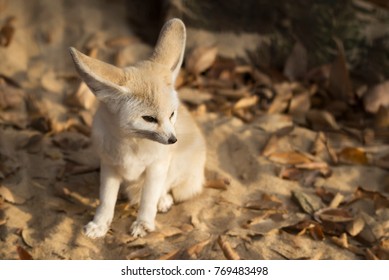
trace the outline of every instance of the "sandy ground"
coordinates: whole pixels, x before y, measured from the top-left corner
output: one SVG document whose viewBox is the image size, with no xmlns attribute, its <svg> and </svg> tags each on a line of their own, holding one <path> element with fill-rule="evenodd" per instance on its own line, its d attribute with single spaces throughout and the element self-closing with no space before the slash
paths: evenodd
<svg viewBox="0 0 389 280">
<path fill-rule="evenodd" d="M 0 73 L 3 77 L 2 90 L 13 90 L 17 100 L 12 108 L 1 110 L 0 151 L 1 160 L 0 241 L 0 259 L 15 259 L 31 257 L 35 259 L 219 259 L 231 258 L 252 259 L 355 259 L 366 258 L 367 248 L 376 256 L 374 248 L 388 239 L 389 213 L 388 207 L 373 207 L 374 199 L 352 202 L 358 187 L 369 191 L 388 195 L 388 172 L 373 165 L 340 164 L 331 166 L 332 175 L 313 177 L 311 184 L 304 184 L 299 181 L 283 179 L 279 175 L 285 165 L 262 154 L 270 138 L 279 128 L 295 126 L 277 145 L 280 150 L 310 152 L 318 134 L 304 126 L 298 126 L 289 115 L 275 114 L 259 116 L 253 122 L 245 123 L 238 118 L 214 113 L 194 114 L 207 139 L 207 179 L 211 182 L 201 195 L 189 201 L 174 206 L 167 214 L 157 214 L 157 230 L 144 238 L 133 239 L 128 231 L 136 216 L 136 208 L 129 207 L 124 197 L 118 201 L 112 228 L 105 238 L 92 240 L 82 235 L 82 228 L 93 216 L 98 201 L 99 163 L 92 149 L 89 137 L 91 109 L 75 109 L 66 102 L 68 96 L 77 91 L 80 83 L 73 68 L 67 49 L 71 45 L 83 50 L 97 48 L 99 58 L 122 66 L 147 56 L 151 48 L 134 37 L 125 19 L 125 10 L 121 7 L 122 1 L 67 1 L 1 1 L 1 20 L 13 15 L 15 31 L 10 46 L 0 48 Z M 337 221 L 344 227 L 346 222 L 353 223 L 360 214 L 364 220 L 361 232 L 366 231 L 361 242 L 341 243 L 342 231 L 318 237 L 310 227 L 292 228 L 298 223 L 312 219 L 313 215 L 292 198 L 292 194 L 301 193 L 318 198 L 317 187 L 322 187 L 332 195 L 328 204 L 319 199 L 316 211 L 326 208 L 336 194 L 340 194 L 353 216 L 347 221 Z M 360 145 L 353 137 L 334 132 L 327 134 L 335 149 Z M 45 119 L 38 120 L 43 114 L 50 120 L 51 128 L 45 129 Z M 382 144 L 379 151 L 389 151 L 389 147 Z M 30 124 L 36 115 L 36 123 Z M 381 252 L 381 258 L 388 256 Z"/>
</svg>

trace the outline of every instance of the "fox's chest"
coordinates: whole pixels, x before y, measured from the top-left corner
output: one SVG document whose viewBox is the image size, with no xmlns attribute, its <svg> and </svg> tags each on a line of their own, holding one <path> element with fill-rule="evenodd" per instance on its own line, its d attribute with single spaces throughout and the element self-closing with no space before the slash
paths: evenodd
<svg viewBox="0 0 389 280">
<path fill-rule="evenodd" d="M 158 150 L 152 149 L 147 145 L 131 145 L 126 149 L 122 149 L 123 152 L 121 156 L 122 156 L 121 165 L 120 163 L 121 174 L 124 179 L 128 181 L 133 181 L 138 179 L 152 162 L 159 158 Z"/>
<path fill-rule="evenodd" d="M 138 179 L 142 174 L 145 170 L 147 166 L 147 162 L 136 154 L 132 153 L 133 154 L 128 154 L 123 157 L 122 163 L 120 167 L 121 171 L 121 174 L 124 179 L 128 181 L 134 181 Z"/>
</svg>

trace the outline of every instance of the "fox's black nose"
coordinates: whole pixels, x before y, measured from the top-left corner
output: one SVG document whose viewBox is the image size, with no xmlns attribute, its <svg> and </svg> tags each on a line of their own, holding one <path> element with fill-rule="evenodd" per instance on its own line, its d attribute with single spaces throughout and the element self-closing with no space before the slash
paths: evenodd
<svg viewBox="0 0 389 280">
<path fill-rule="evenodd" d="M 175 136 L 171 136 L 168 140 L 168 144 L 173 144 L 177 142 L 177 138 Z"/>
</svg>

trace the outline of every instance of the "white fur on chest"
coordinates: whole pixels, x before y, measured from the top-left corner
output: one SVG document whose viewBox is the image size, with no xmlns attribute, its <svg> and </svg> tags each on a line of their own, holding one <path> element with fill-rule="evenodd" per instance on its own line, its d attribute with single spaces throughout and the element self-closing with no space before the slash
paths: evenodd
<svg viewBox="0 0 389 280">
<path fill-rule="evenodd" d="M 122 148 L 121 158 L 117 160 L 119 164 L 118 166 L 119 172 L 122 178 L 128 181 L 134 181 L 138 179 L 149 165 L 155 160 L 157 159 L 157 154 L 152 154 L 149 147 L 148 143 L 132 143 L 127 146 Z"/>
<path fill-rule="evenodd" d="M 166 156 L 166 151 L 171 148 L 152 141 L 144 139 L 135 139 L 137 138 L 122 140 L 114 139 L 106 135 L 105 137 L 99 139 L 98 148 L 102 163 L 113 166 L 123 180 L 128 181 L 136 181 L 153 162 L 157 161 Z"/>
</svg>

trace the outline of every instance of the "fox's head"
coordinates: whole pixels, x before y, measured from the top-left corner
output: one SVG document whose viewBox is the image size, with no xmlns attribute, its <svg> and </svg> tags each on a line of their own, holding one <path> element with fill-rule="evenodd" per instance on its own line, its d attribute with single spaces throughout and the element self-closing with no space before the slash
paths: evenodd
<svg viewBox="0 0 389 280">
<path fill-rule="evenodd" d="M 186 36 L 185 27 L 182 21 L 178 19 L 172 19 L 163 26 L 153 53 L 149 59 L 123 69 L 89 57 L 72 48 L 70 50 L 77 71 L 99 101 L 103 103 L 109 111 L 114 116 L 113 120 L 123 136 L 146 138 L 164 144 L 174 144 L 177 140 L 174 125 L 176 121 L 179 102 L 174 85 L 183 60 Z"/>
</svg>

